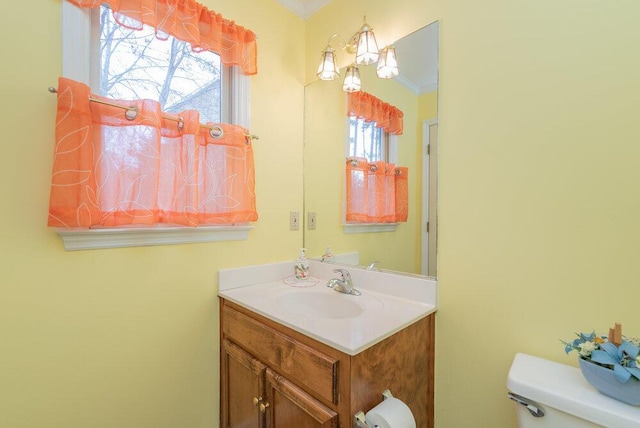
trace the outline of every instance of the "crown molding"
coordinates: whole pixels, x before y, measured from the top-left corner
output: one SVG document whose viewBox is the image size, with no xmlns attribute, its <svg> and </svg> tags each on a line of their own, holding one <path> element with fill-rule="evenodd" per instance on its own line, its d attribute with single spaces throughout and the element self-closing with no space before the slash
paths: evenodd
<svg viewBox="0 0 640 428">
<path fill-rule="evenodd" d="M 430 84 L 422 85 L 419 90 L 419 92 L 418 94 L 420 95 L 431 92 L 437 91 L 438 87 L 438 84 L 436 83 L 432 83 Z"/>
<path fill-rule="evenodd" d="M 431 83 L 423 85 L 417 85 L 413 82 L 402 75 L 399 75 L 393 78 L 400 83 L 408 89 L 408 90 L 416 95 L 420 95 L 431 92 L 435 91 L 439 88 L 437 83 Z"/>
<path fill-rule="evenodd" d="M 394 77 L 394 80 L 398 81 L 400 83 L 404 86 L 411 92 L 414 94 L 419 95 L 420 91 L 420 87 L 407 78 L 400 74 L 400 75 Z"/>
<path fill-rule="evenodd" d="M 331 0 L 275 0 L 279 3 L 286 8 L 293 12 L 293 13 L 306 20 L 310 17 L 321 8 L 327 4 Z"/>
</svg>

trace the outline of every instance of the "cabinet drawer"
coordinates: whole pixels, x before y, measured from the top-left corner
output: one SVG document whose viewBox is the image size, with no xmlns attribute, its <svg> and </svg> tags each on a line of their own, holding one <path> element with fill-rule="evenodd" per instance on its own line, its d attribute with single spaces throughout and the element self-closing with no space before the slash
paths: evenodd
<svg viewBox="0 0 640 428">
<path fill-rule="evenodd" d="M 223 322 L 223 333 L 226 337 L 246 350 L 260 360 L 314 395 L 329 402 L 338 404 L 338 359 L 324 354 L 281 333 L 227 306 L 222 306 Z"/>
</svg>

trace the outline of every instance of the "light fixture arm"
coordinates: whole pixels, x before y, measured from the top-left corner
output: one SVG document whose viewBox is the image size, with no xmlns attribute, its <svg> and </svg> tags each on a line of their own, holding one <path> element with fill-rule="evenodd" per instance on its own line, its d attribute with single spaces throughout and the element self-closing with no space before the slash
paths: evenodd
<svg viewBox="0 0 640 428">
<path fill-rule="evenodd" d="M 351 37 L 345 44 L 345 50 L 350 54 L 356 54 L 359 40 L 360 36 L 363 31 L 371 31 L 374 29 L 366 22 L 366 15 L 363 15 L 363 23 L 359 30 L 354 33 Z"/>
<path fill-rule="evenodd" d="M 344 50 L 348 45 L 344 38 L 337 33 L 336 33 L 332 35 L 328 38 L 327 46 L 332 47 L 334 49 Z M 336 44 L 332 46 L 332 42 L 334 39 L 338 39 Z"/>
</svg>

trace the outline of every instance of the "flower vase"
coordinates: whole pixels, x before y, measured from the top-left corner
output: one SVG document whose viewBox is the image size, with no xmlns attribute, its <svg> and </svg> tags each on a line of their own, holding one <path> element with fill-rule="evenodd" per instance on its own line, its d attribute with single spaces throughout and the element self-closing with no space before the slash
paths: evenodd
<svg viewBox="0 0 640 428">
<path fill-rule="evenodd" d="M 640 405 L 640 381 L 633 377 L 624 383 L 618 381 L 612 369 L 598 365 L 590 361 L 580 358 L 579 362 L 582 373 L 586 380 L 599 392 L 604 395 L 627 404 L 634 406 Z"/>
</svg>

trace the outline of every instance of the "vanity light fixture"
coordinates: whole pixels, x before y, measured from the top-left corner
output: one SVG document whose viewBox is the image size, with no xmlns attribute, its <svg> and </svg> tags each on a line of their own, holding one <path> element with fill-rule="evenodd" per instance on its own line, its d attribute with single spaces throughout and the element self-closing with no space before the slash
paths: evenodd
<svg viewBox="0 0 640 428">
<path fill-rule="evenodd" d="M 361 81 L 358 67 L 356 64 L 352 64 L 347 68 L 345 78 L 343 85 L 343 90 L 347 92 L 357 92 L 361 90 Z"/>
<path fill-rule="evenodd" d="M 373 29 L 366 21 L 364 16 L 364 25 L 350 38 L 348 42 L 341 38 L 339 34 L 334 34 L 329 38 L 327 47 L 323 50 L 320 63 L 318 68 L 317 75 L 321 80 L 336 80 L 340 75 L 336 60 L 335 49 L 345 50 L 351 54 L 355 54 L 355 62 L 347 68 L 343 89 L 348 92 L 356 92 L 361 90 L 361 83 L 358 65 L 368 65 L 378 62 L 377 73 L 379 78 L 389 79 L 398 75 L 398 68 L 394 46 L 388 46 L 379 52 Z M 331 45 L 333 38 L 339 39 L 336 48 Z"/>
<path fill-rule="evenodd" d="M 317 75 L 321 80 L 336 80 L 339 76 L 339 71 L 336 64 L 335 51 L 329 44 L 322 53 L 320 65 L 319 64 Z"/>
<path fill-rule="evenodd" d="M 368 65 L 376 62 L 379 56 L 377 43 L 372 28 L 367 24 L 365 16 L 363 25 L 360 29 L 358 35 L 356 58 L 356 64 L 361 65 Z"/>
<path fill-rule="evenodd" d="M 392 78 L 398 75 L 398 66 L 395 53 L 395 48 L 392 46 L 387 46 L 381 51 L 376 71 L 379 78 L 385 78 L 387 79 Z"/>
</svg>

